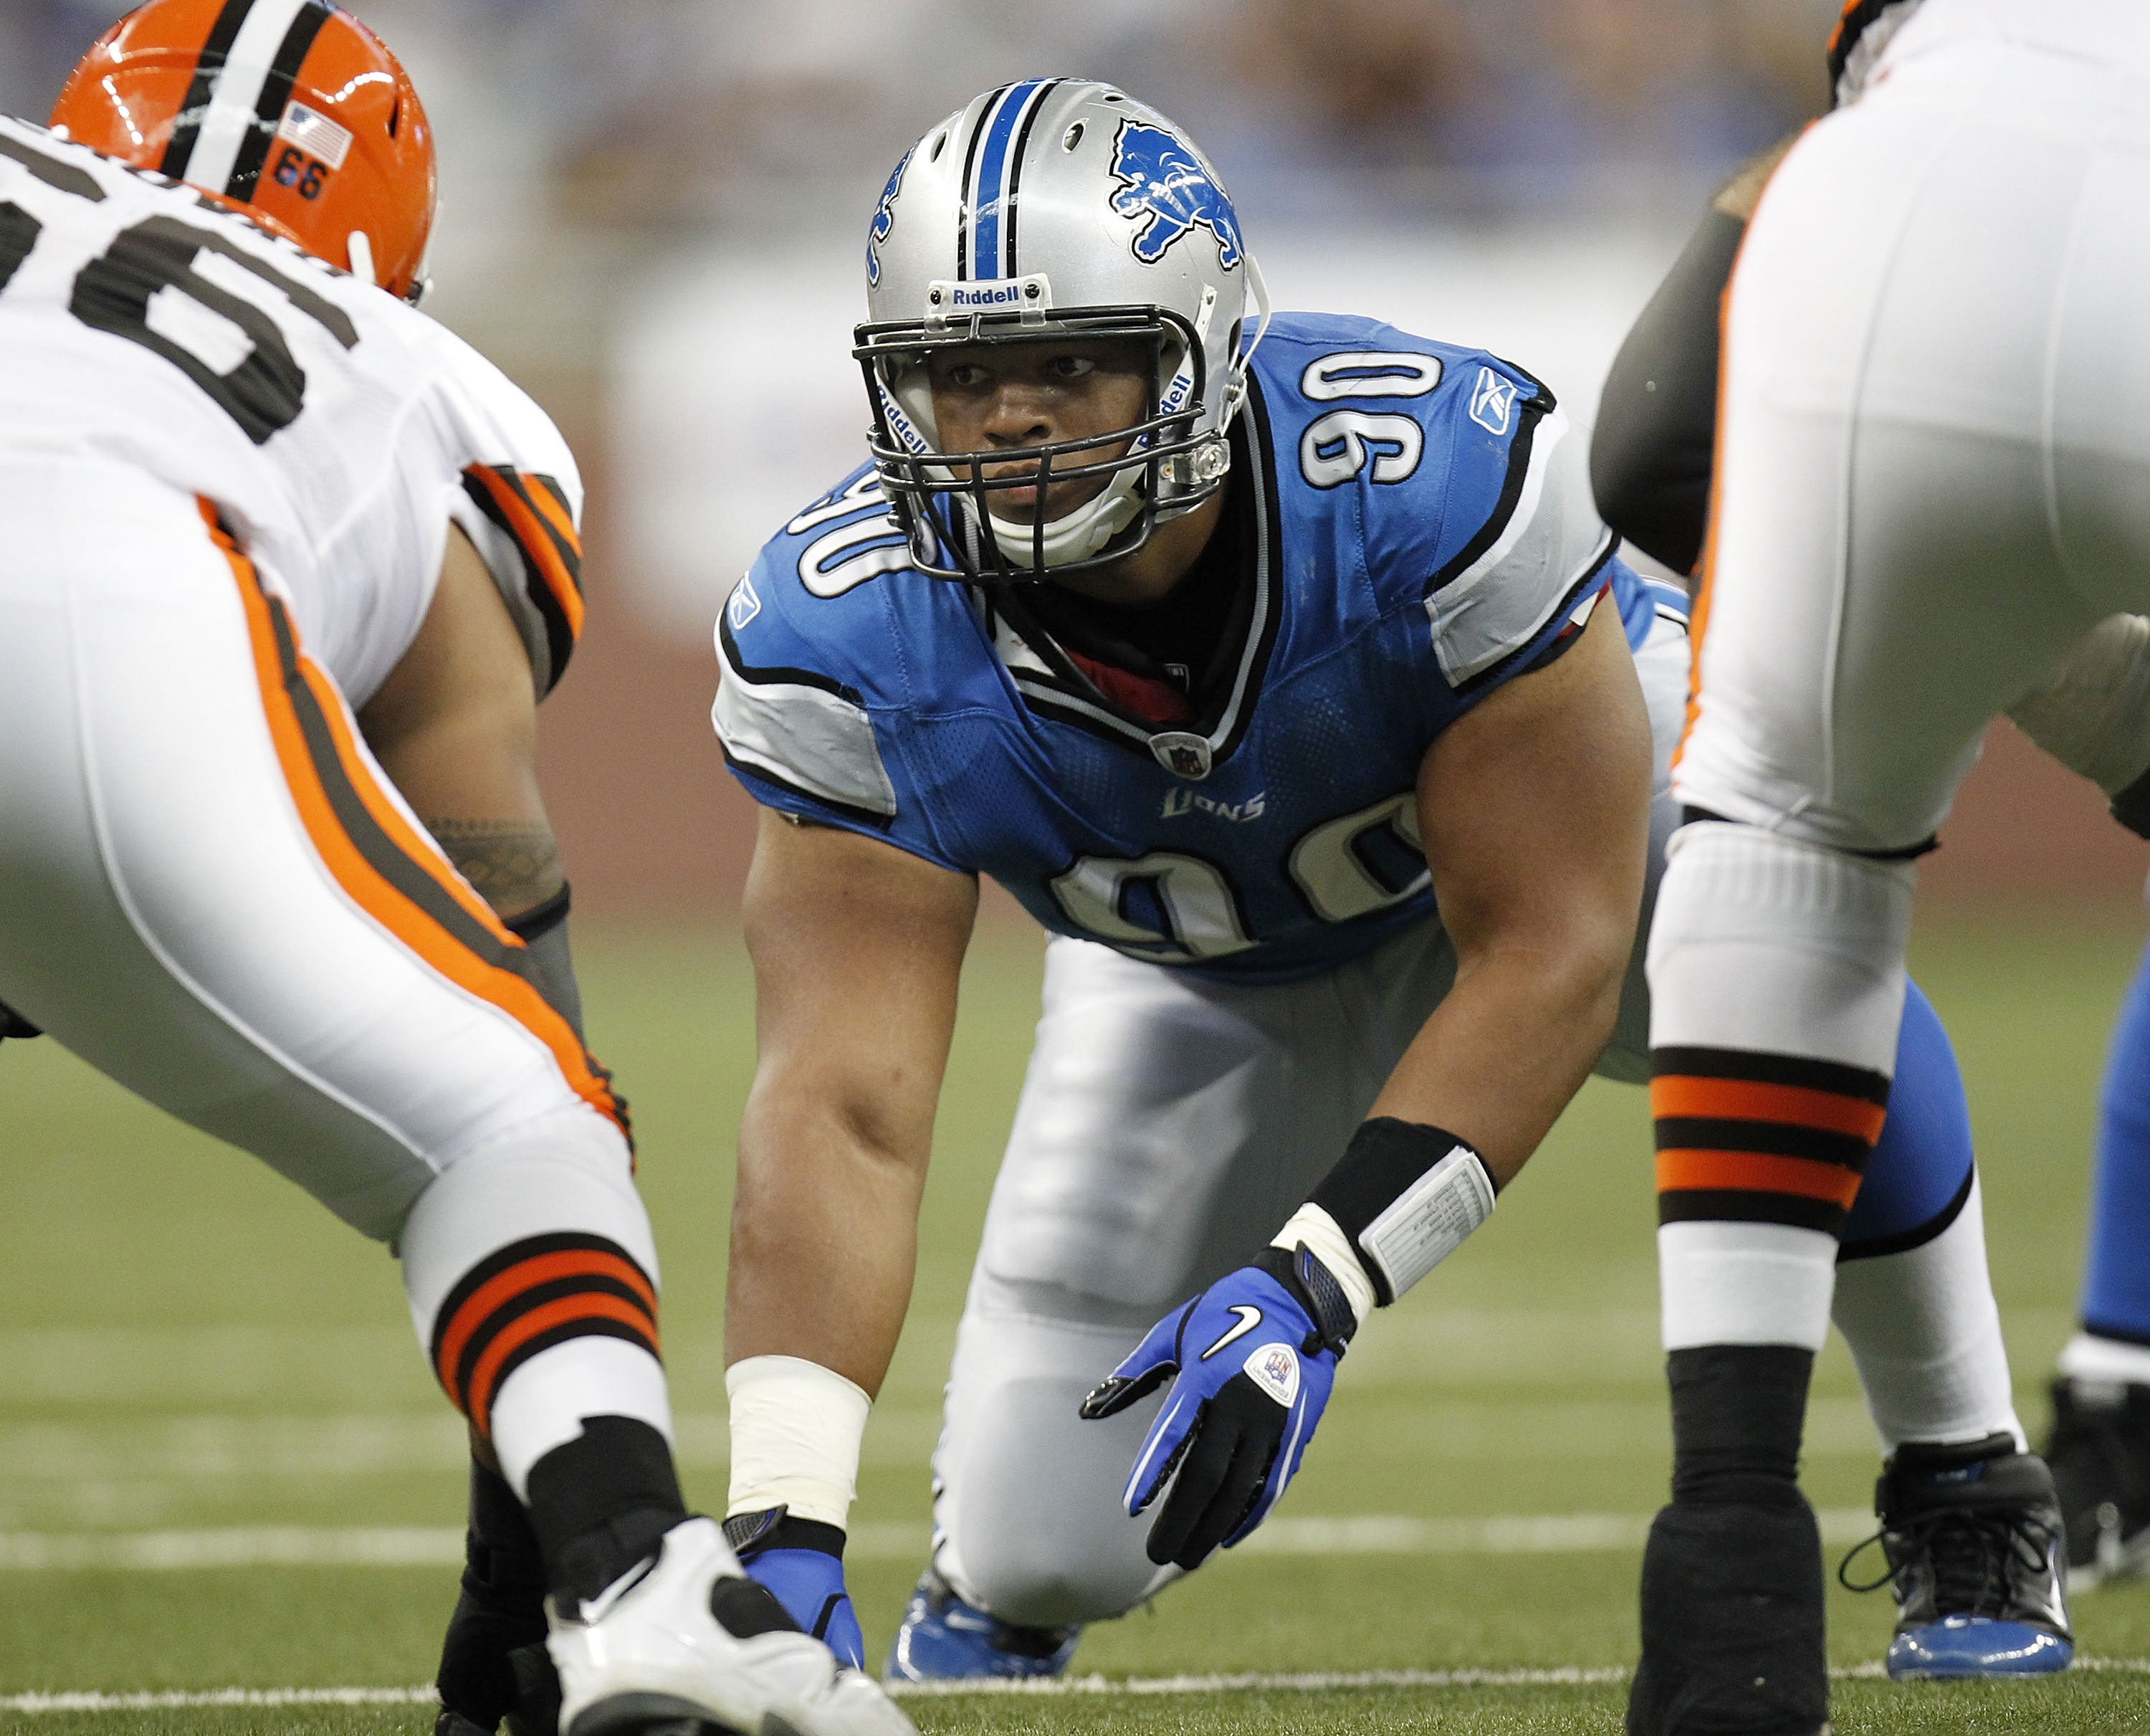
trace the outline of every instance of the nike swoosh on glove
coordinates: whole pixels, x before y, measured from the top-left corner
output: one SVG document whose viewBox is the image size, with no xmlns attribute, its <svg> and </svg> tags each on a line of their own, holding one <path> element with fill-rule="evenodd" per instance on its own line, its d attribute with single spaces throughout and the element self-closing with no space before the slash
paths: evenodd
<svg viewBox="0 0 2150 1736">
<path fill-rule="evenodd" d="M 1216 1547 L 1237 1544 L 1262 1522 L 1296 1473 L 1331 1390 L 1336 1365 L 1356 1323 L 1333 1276 L 1303 1244 L 1294 1256 L 1271 1249 L 1255 1264 L 1236 1269 L 1155 1326 L 1133 1354 L 1084 1400 L 1079 1414 L 1088 1421 L 1112 1416 L 1172 1380 L 1172 1390 L 1138 1452 L 1122 1500 L 1130 1516 L 1143 1512 L 1172 1484 L 1145 1545 L 1152 1561 L 1194 1569 Z"/>
</svg>

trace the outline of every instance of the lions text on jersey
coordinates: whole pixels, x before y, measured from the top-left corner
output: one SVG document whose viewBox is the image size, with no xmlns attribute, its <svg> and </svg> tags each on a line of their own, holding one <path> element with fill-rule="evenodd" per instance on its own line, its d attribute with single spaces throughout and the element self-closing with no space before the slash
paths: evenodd
<svg viewBox="0 0 2150 1736">
<path fill-rule="evenodd" d="M 733 593 L 717 628 L 724 673 L 714 715 L 729 763 L 751 795 L 777 810 L 869 834 L 939 865 L 997 878 L 1050 931 L 1101 941 L 1133 957 L 1245 982 L 1293 981 L 1335 966 L 1433 911 L 1419 832 L 1415 785 L 1427 744 L 1479 699 L 1535 663 L 1608 587 L 1635 644 L 1654 618 L 1645 585 L 1618 562 L 1590 501 L 1579 438 L 1543 385 L 1512 365 L 1359 317 L 1279 315 L 1254 357 L 1247 411 L 1234 429 L 1234 511 L 1249 520 L 1253 601 L 1229 691 L 1189 727 L 1163 729 L 1105 700 L 1052 644 L 1029 644 L 979 592 L 915 573 L 870 472 L 860 472 L 790 522 Z"/>
</svg>

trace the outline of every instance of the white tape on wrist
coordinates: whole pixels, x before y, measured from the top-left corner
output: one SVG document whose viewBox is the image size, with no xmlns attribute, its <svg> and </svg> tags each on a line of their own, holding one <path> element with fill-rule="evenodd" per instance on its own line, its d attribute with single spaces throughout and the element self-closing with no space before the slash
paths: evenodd
<svg viewBox="0 0 2150 1736">
<path fill-rule="evenodd" d="M 1345 1294 L 1361 1328 L 1369 1320 L 1378 1303 L 1375 1290 L 1346 1234 L 1329 1211 L 1310 1202 L 1301 1205 L 1269 1244 L 1292 1254 L 1303 1244 L 1331 1272 Z"/>
<path fill-rule="evenodd" d="M 1450 1254 L 1492 1214 L 1496 1198 L 1489 1173 L 1477 1153 L 1461 1142 L 1368 1224 L 1357 1240 L 1360 1250 L 1385 1282 L 1392 1298 L 1400 1298 Z"/>
<path fill-rule="evenodd" d="M 855 1383 L 815 1362 L 790 1356 L 766 1355 L 744 1359 L 726 1370 L 731 1457 L 727 1516 L 785 1506 L 790 1516 L 845 1527 L 855 1490 L 863 1431 L 872 1401 Z"/>
</svg>

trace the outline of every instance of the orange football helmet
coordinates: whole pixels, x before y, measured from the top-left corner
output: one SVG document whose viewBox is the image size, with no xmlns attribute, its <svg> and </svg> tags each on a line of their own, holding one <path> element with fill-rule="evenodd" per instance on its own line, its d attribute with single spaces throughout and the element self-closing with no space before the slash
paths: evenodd
<svg viewBox="0 0 2150 1736">
<path fill-rule="evenodd" d="M 436 168 L 430 124 L 401 65 L 366 25 L 326 0 L 152 0 L 115 23 L 74 68 L 50 119 L 78 141 L 143 169 L 155 169 L 235 205 L 312 254 L 414 303 L 425 290 L 424 265 L 436 205 Z"/>
</svg>

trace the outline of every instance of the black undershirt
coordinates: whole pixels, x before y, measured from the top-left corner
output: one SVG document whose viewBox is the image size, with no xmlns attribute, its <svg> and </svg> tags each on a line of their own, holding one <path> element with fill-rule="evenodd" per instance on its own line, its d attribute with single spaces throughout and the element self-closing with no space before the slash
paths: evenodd
<svg viewBox="0 0 2150 1736">
<path fill-rule="evenodd" d="M 1234 462 L 1218 524 L 1193 566 L 1162 600 L 1143 607 L 1118 606 L 1089 598 L 1051 581 L 1023 587 L 1018 606 L 1067 651 L 1166 685 L 1188 698 L 1199 718 L 1220 709 L 1229 693 L 1253 603 L 1251 493 L 1241 482 L 1248 457 L 1234 429 Z"/>
</svg>

